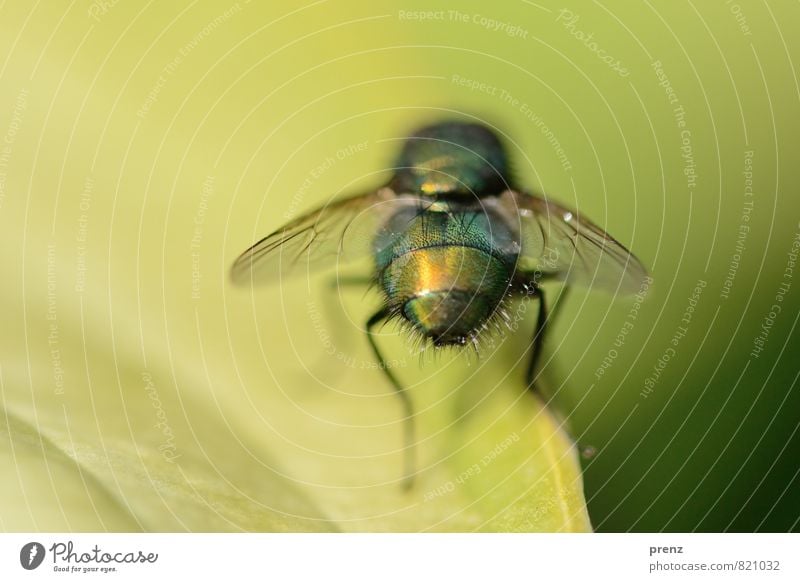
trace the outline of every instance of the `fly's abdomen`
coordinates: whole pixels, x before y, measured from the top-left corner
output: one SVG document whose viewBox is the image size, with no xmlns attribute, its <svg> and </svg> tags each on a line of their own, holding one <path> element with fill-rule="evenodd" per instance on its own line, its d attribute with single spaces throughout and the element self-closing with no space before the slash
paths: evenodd
<svg viewBox="0 0 800 582">
<path fill-rule="evenodd" d="M 495 312 L 507 291 L 509 282 L 509 267 L 505 262 L 481 249 L 467 246 L 449 245 L 422 248 L 408 252 L 393 259 L 382 272 L 380 282 L 390 304 L 423 335 L 431 338 L 436 345 L 463 344 L 477 333 Z"/>
</svg>

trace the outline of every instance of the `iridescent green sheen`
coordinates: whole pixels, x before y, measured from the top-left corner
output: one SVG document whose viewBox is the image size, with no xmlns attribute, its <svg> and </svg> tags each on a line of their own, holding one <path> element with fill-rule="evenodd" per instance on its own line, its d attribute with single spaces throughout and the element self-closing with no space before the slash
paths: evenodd
<svg viewBox="0 0 800 582">
<path fill-rule="evenodd" d="M 396 162 L 396 174 L 390 185 L 397 193 L 410 192 L 439 197 L 446 196 L 473 196 L 494 195 L 509 187 L 509 176 L 507 158 L 503 145 L 492 131 L 482 125 L 453 122 L 449 122 L 426 127 L 409 137 Z"/>
<path fill-rule="evenodd" d="M 508 269 L 500 260 L 485 252 L 474 248 L 459 246 L 438 246 L 412 251 L 391 262 L 383 274 L 384 290 L 390 290 L 392 301 L 400 305 L 404 317 L 423 335 L 430 338 L 437 344 L 464 343 L 494 312 L 506 292 L 508 284 Z"/>
<path fill-rule="evenodd" d="M 452 245 L 472 247 L 499 258 L 513 266 L 517 255 L 506 250 L 514 245 L 514 233 L 506 222 L 500 218 L 483 210 L 458 211 L 455 207 L 446 206 L 442 211 L 429 211 L 421 213 L 413 207 L 396 213 L 376 239 L 377 255 L 377 266 L 380 271 L 394 258 L 413 250 L 427 247 Z"/>
<path fill-rule="evenodd" d="M 517 256 L 512 253 L 502 251 L 496 240 L 507 240 L 512 235 L 503 222 L 495 224 L 487 214 L 476 212 L 430 212 L 408 216 L 398 215 L 395 238 L 387 239 L 377 254 L 378 280 L 390 306 L 411 323 L 423 336 L 431 338 L 436 345 L 463 344 L 494 314 L 508 290 Z"/>
</svg>

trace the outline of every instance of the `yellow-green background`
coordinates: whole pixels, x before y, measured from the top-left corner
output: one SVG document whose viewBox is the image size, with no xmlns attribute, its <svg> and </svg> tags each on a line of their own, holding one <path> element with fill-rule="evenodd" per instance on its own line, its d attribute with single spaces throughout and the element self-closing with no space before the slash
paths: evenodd
<svg viewBox="0 0 800 582">
<path fill-rule="evenodd" d="M 576 450 L 553 423 L 563 423 L 585 451 L 583 479 L 591 526 L 600 531 L 657 530 L 753 531 L 798 529 L 799 510 L 797 321 L 800 291 L 797 272 L 759 359 L 748 356 L 780 283 L 800 218 L 797 137 L 800 133 L 800 88 L 797 69 L 800 9 L 795 2 L 457 3 L 465 23 L 443 2 L 183 3 L 119 1 L 115 4 L 4 2 L 0 7 L 0 140 L 10 139 L 0 181 L 3 271 L 0 376 L 4 412 L 1 529 L 230 530 L 586 530 Z M 351 369 L 326 354 L 321 330 L 359 366 L 372 360 L 358 327 L 377 306 L 377 296 L 343 290 L 340 310 L 324 276 L 253 290 L 231 288 L 225 271 L 238 253 L 291 216 L 343 194 L 379 186 L 400 138 L 415 126 L 443 116 L 484 119 L 506 131 L 518 180 L 590 216 L 633 250 L 653 274 L 654 285 L 614 364 L 599 381 L 594 376 L 633 304 L 599 293 L 573 292 L 552 332 L 544 369 L 551 414 L 522 392 L 518 360 L 530 333 L 524 328 L 488 358 L 426 357 L 422 368 L 400 338 L 383 338 L 421 413 L 421 478 L 411 497 L 400 493 L 400 411 L 379 371 Z M 720 296 L 741 223 L 745 151 L 753 150 L 753 209 L 742 259 L 727 301 Z M 690 328 L 648 399 L 639 394 L 679 324 L 694 285 L 707 281 Z M 698 179 L 689 192 L 675 117 L 652 62 L 660 60 L 686 116 Z M 454 492 L 425 503 L 423 496 L 455 478 L 512 434 L 521 439 Z M 169 463 L 157 450 L 164 441 L 144 374 L 151 379 L 180 457 Z M 566 171 L 546 135 L 520 110 L 523 102 L 551 129 L 571 164 Z M 587 34 L 631 73 L 621 77 L 570 31 Z M 520 28 L 515 36 L 483 27 L 476 14 Z M 418 22 L 400 12 L 444 9 L 443 19 Z M 494 95 L 453 83 L 454 75 L 498 88 Z M 580 17 L 570 30 L 557 18 L 564 6 Z M 54 381 L 54 346 L 63 370 L 63 394 Z M 365 142 L 364 151 L 337 159 L 339 149 Z M 86 267 L 85 287 L 76 290 L 80 260 Z M 57 346 L 47 343 L 52 321 L 57 325 Z M 502 89 L 519 102 L 513 106 L 499 97 Z M 201 277 L 193 297 L 192 273 Z"/>
</svg>

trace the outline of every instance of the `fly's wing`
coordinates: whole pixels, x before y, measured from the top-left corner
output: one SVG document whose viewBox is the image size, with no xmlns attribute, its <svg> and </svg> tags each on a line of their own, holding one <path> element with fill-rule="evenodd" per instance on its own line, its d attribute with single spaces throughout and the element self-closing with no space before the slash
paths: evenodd
<svg viewBox="0 0 800 582">
<path fill-rule="evenodd" d="M 377 236 L 390 216 L 398 209 L 417 202 L 410 197 L 398 197 L 391 189 L 383 188 L 373 193 L 354 196 L 330 204 L 299 217 L 256 243 L 237 258 L 231 269 L 231 279 L 236 284 L 251 284 L 270 283 L 283 277 L 304 273 L 319 267 L 331 267 L 338 263 L 366 256 L 375 251 L 374 246 Z"/>
<path fill-rule="evenodd" d="M 600 289 L 621 294 L 637 293 L 648 274 L 643 265 L 622 245 L 601 229 L 576 213 L 555 203 L 533 195 L 508 190 L 497 198 L 497 204 L 504 209 L 507 219 L 519 228 L 521 251 L 517 268 L 523 272 L 541 272 L 543 276 L 573 284 Z"/>
</svg>

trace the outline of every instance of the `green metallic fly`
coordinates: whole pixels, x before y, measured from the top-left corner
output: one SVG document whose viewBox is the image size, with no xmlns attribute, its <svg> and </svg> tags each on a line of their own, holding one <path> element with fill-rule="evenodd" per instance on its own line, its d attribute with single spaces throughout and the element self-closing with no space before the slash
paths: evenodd
<svg viewBox="0 0 800 582">
<path fill-rule="evenodd" d="M 407 139 L 395 164 L 392 180 L 377 191 L 346 198 L 299 217 L 266 237 L 239 256 L 232 268 L 232 280 L 239 285 L 274 281 L 286 275 L 308 272 L 317 266 L 329 267 L 364 256 L 373 256 L 374 272 L 365 282 L 375 285 L 382 293 L 384 305 L 366 321 L 368 341 L 384 373 L 401 400 L 405 413 L 406 487 L 413 482 L 413 406 L 405 390 L 387 364 L 372 334 L 376 325 L 395 319 L 433 346 L 477 346 L 482 335 L 511 326 L 507 308 L 513 299 L 538 299 L 538 314 L 526 376 L 527 386 L 533 386 L 547 322 L 547 312 L 541 282 L 553 281 L 602 289 L 619 294 L 635 293 L 648 272 L 628 250 L 598 227 L 574 212 L 546 199 L 517 190 L 510 174 L 505 148 L 495 133 L 486 126 L 472 123 L 446 122 L 422 128 Z"/>
</svg>

